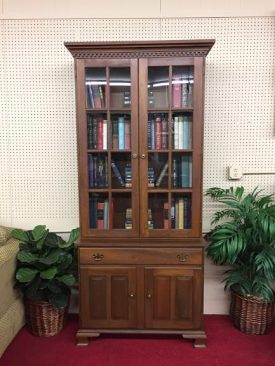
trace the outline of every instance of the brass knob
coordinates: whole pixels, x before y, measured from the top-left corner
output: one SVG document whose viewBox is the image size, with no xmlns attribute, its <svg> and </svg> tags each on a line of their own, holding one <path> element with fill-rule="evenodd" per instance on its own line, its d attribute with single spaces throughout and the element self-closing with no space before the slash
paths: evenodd
<svg viewBox="0 0 275 366">
<path fill-rule="evenodd" d="M 146 158 L 146 154 L 144 152 L 142 155 L 141 153 L 141 158 L 144 159 Z"/>
<path fill-rule="evenodd" d="M 129 296 L 130 298 L 134 298 L 135 296 L 134 292 L 130 292 Z"/>
<path fill-rule="evenodd" d="M 133 153 L 132 156 L 133 159 L 135 159 L 139 156 L 138 155 L 137 153 Z"/>
<path fill-rule="evenodd" d="M 188 260 L 189 256 L 190 255 L 185 255 L 182 253 L 177 255 L 177 259 L 181 262 L 186 262 Z"/>
<path fill-rule="evenodd" d="M 102 261 L 104 259 L 104 255 L 99 253 L 95 253 L 97 254 L 93 254 L 93 256 L 92 256 L 94 261 Z"/>
<path fill-rule="evenodd" d="M 147 299 L 151 299 L 152 298 L 152 294 L 151 293 L 147 293 L 147 296 L 146 294 Z"/>
</svg>

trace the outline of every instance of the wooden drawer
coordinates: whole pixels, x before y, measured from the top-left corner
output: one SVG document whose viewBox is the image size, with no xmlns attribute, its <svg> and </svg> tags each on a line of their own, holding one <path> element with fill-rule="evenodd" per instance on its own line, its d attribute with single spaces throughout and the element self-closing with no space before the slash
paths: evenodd
<svg viewBox="0 0 275 366">
<path fill-rule="evenodd" d="M 133 248 L 129 249 L 123 248 L 86 248 L 79 248 L 79 260 L 80 264 L 92 265 L 109 264 L 115 264 L 119 265 L 126 264 L 145 264 L 152 265 L 156 264 L 167 265 L 191 264 L 197 265 L 202 264 L 202 249 L 198 248 L 183 248 L 185 249 L 177 248 Z"/>
</svg>

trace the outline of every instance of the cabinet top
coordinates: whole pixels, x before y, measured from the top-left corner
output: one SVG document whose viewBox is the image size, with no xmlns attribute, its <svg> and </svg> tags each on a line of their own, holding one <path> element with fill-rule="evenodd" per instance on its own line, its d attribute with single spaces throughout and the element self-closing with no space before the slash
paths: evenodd
<svg viewBox="0 0 275 366">
<path fill-rule="evenodd" d="M 204 39 L 202 40 L 173 40 L 151 41 L 111 42 L 65 42 L 64 45 L 70 51 L 74 58 L 78 59 L 85 58 L 136 58 L 159 57 L 205 57 L 215 43 L 215 39 Z"/>
</svg>

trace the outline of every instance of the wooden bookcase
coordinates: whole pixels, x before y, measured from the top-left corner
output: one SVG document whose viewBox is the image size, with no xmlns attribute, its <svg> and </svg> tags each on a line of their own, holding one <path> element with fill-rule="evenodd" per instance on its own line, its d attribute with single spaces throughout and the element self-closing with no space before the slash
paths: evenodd
<svg viewBox="0 0 275 366">
<path fill-rule="evenodd" d="M 81 236 L 78 244 L 80 283 L 80 328 L 77 334 L 78 344 L 88 344 L 88 337 L 95 337 L 103 333 L 175 333 L 194 340 L 194 346 L 205 347 L 206 335 L 203 328 L 203 281 L 204 245 L 201 229 L 202 205 L 202 165 L 204 74 L 205 58 L 214 43 L 214 39 L 185 41 L 86 43 L 64 43 L 75 59 L 78 147 L 80 216 Z"/>
</svg>

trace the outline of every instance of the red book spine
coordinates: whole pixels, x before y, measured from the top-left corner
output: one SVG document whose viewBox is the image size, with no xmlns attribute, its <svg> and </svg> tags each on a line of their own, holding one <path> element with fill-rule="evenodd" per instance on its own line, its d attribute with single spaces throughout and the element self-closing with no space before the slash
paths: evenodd
<svg viewBox="0 0 275 366">
<path fill-rule="evenodd" d="M 131 147 L 131 135 L 130 126 L 130 122 L 129 120 L 125 120 L 125 127 L 124 125 L 125 129 L 125 149 L 130 149 Z"/>
<path fill-rule="evenodd" d="M 101 117 L 99 117 L 97 121 L 98 126 L 97 130 L 98 132 L 98 150 L 103 150 L 103 118 Z"/>
<path fill-rule="evenodd" d="M 168 229 L 169 227 L 169 219 L 168 215 L 169 207 L 168 202 L 164 202 L 163 211 L 163 227 L 164 229 Z"/>
<path fill-rule="evenodd" d="M 162 135 L 161 118 L 159 117 L 157 117 L 155 121 L 155 133 L 156 149 L 158 150 L 162 148 Z"/>
<path fill-rule="evenodd" d="M 181 78 L 176 76 L 174 80 L 172 91 L 173 95 L 173 107 L 176 108 L 180 108 L 181 106 L 181 84 L 179 83 L 180 79 Z"/>
<path fill-rule="evenodd" d="M 102 230 L 104 227 L 104 202 L 98 202 L 97 205 L 97 229 Z"/>
<path fill-rule="evenodd" d="M 98 85 L 94 85 L 93 87 L 94 97 L 94 104 L 95 108 L 100 108 L 102 107 L 101 102 L 100 94 L 99 90 L 99 86 Z"/>
</svg>

